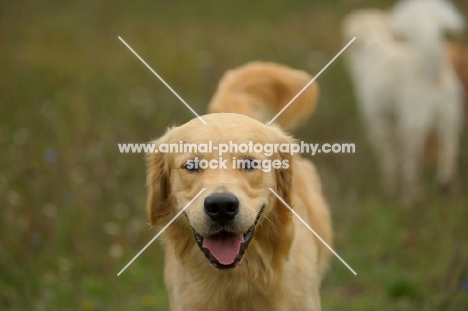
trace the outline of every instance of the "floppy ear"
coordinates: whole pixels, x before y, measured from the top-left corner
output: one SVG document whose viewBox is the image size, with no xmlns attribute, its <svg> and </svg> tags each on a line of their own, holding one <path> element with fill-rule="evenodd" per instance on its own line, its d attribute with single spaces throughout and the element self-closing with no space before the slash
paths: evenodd
<svg viewBox="0 0 468 311">
<path fill-rule="evenodd" d="M 170 201 L 170 171 L 166 163 L 166 155 L 163 153 L 149 153 L 147 156 L 147 187 L 148 191 L 147 200 L 147 213 L 151 226 L 158 225 L 166 223 L 171 214 Z"/>
<path fill-rule="evenodd" d="M 278 158 L 281 162 L 281 168 L 276 169 L 275 173 L 277 189 L 276 190 L 277 194 L 290 206 L 292 207 L 292 195 L 293 165 L 292 161 L 294 157 L 289 153 L 278 152 Z M 274 141 L 282 144 L 286 144 L 291 145 L 297 141 L 294 138 L 287 135 L 281 129 L 277 127 L 274 135 L 275 137 Z M 278 205 L 283 206 L 284 204 L 278 200 Z"/>
<path fill-rule="evenodd" d="M 274 253 L 277 254 L 285 254 L 288 258 L 294 235 L 293 223 L 292 218 L 293 217 L 291 211 L 286 207 L 284 203 L 275 196 L 275 201 L 276 203 L 274 212 L 267 217 L 271 220 L 272 226 L 269 226 L 267 233 L 269 239 L 274 241 L 275 248 Z M 276 188 L 276 192 L 280 198 L 281 198 L 291 207 L 293 207 L 292 196 L 292 162 L 292 157 L 290 154 L 280 153 L 277 158 L 283 162 L 287 161 L 288 167 L 283 167 L 275 170 Z M 274 260 L 271 265 L 281 265 L 280 261 Z"/>
<path fill-rule="evenodd" d="M 287 163 L 288 167 L 286 168 L 281 168 L 276 170 L 276 175 L 277 193 L 288 205 L 292 207 L 293 202 L 292 201 L 292 195 L 291 191 L 292 185 L 292 155 L 284 153 L 280 153 L 279 158 L 282 163 Z M 284 205 L 279 199 L 278 201 L 278 205 Z"/>
</svg>

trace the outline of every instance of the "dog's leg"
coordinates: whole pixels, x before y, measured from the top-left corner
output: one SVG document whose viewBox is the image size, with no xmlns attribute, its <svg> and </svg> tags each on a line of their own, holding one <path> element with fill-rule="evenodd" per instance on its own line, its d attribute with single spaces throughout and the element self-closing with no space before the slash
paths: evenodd
<svg viewBox="0 0 468 311">
<path fill-rule="evenodd" d="M 458 102 L 454 101 L 450 102 L 445 102 L 438 116 L 437 128 L 438 138 L 438 147 L 439 145 L 438 156 L 437 181 L 441 191 L 444 193 L 448 193 L 452 190 L 453 182 L 455 178 L 460 135 L 462 126 L 462 117 L 463 113 L 461 100 Z"/>
<path fill-rule="evenodd" d="M 372 117 L 368 117 L 366 122 L 368 135 L 379 161 L 382 182 L 385 192 L 389 195 L 394 195 L 396 191 L 397 163 L 396 144 L 394 134 L 393 125 L 390 119 L 383 116 L 374 116 Z"/>
<path fill-rule="evenodd" d="M 424 148 L 425 139 L 430 129 L 429 124 L 430 116 L 423 116 L 425 112 L 417 111 L 413 111 L 414 115 L 407 113 L 401 116 L 398 132 L 400 143 L 400 152 L 402 164 L 402 178 L 403 204 L 409 206 L 413 205 L 414 203 L 422 198 L 423 194 L 419 173 L 421 159 Z"/>
</svg>

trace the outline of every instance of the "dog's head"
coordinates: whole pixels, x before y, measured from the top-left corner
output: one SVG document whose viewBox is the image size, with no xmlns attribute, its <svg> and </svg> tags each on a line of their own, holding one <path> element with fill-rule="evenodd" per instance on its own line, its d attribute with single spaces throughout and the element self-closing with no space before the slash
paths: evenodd
<svg viewBox="0 0 468 311">
<path fill-rule="evenodd" d="M 356 40 L 347 50 L 346 55 L 365 51 L 370 48 L 374 48 L 395 40 L 394 35 L 392 32 L 388 13 L 377 9 L 360 9 L 348 14 L 344 19 L 342 23 L 342 35 L 345 43 L 347 43 L 356 36 Z"/>
<path fill-rule="evenodd" d="M 291 212 L 271 193 L 270 188 L 277 192 L 288 205 L 292 205 L 290 192 L 292 177 L 292 157 L 288 154 L 272 151 L 271 155 L 254 147 L 255 144 L 290 144 L 294 141 L 275 126 L 268 126 L 250 118 L 238 114 L 221 113 L 203 116 L 206 125 L 195 119 L 179 127 L 170 129 L 165 135 L 154 143 L 158 146 L 173 147 L 171 152 L 161 152 L 148 154 L 147 163 L 148 168 L 147 181 L 148 191 L 147 212 L 151 225 L 164 226 L 195 197 L 201 192 L 168 229 L 166 238 L 176 245 L 176 252 L 179 257 L 199 246 L 198 255 L 204 254 L 213 266 L 222 269 L 235 267 L 242 259 L 251 241 L 264 239 L 270 241 L 277 239 L 276 247 L 289 247 L 291 228 Z M 220 156 L 218 148 L 222 144 L 227 144 L 231 148 Z M 241 144 L 245 144 L 250 150 L 241 150 Z M 211 141 L 212 150 L 199 150 L 205 146 L 210 148 Z M 197 144 L 197 151 L 193 144 Z"/>
</svg>

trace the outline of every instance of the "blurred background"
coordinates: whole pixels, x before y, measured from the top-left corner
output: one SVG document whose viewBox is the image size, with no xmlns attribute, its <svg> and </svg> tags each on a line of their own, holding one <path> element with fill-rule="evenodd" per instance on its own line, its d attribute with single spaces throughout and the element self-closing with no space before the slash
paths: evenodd
<svg viewBox="0 0 468 311">
<path fill-rule="evenodd" d="M 365 7 L 390 8 L 394 2 L 385 0 L 301 0 L 217 1 L 213 0 L 143 1 L 1 1 L 0 9 L 0 310 L 169 310 L 162 275 L 162 252 L 158 242 L 151 245 L 119 278 L 116 274 L 158 231 L 149 228 L 145 215 L 145 164 L 143 154 L 119 154 L 117 143 L 149 141 L 161 135 L 168 126 L 181 124 L 193 118 L 192 114 L 116 37 L 121 36 L 197 111 L 202 114 L 223 72 L 252 60 L 274 61 L 316 74 L 344 45 L 341 39 L 340 26 L 343 16 L 352 10 Z M 356 154 L 320 154 L 312 159 L 318 167 L 334 219 L 335 249 L 359 274 L 355 277 L 335 258 L 322 286 L 322 310 L 468 310 L 468 129 L 465 125 L 461 149 L 458 191 L 450 197 L 440 196 L 436 188 L 433 163 L 427 159 L 424 174 L 427 197 L 423 203 L 409 209 L 386 197 L 380 187 L 376 161 L 369 147 L 357 109 L 348 71 L 341 57 L 317 79 L 322 91 L 318 109 L 310 121 L 294 133 L 298 138 L 315 143 L 352 142 L 356 144 Z M 468 17 L 468 1 L 458 0 L 455 5 Z M 468 31 L 458 41 L 468 44 Z"/>
</svg>

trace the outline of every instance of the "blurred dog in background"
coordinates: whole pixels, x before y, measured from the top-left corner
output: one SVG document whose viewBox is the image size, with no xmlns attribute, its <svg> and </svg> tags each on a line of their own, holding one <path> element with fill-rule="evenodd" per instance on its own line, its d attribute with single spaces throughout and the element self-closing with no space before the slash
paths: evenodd
<svg viewBox="0 0 468 311">
<path fill-rule="evenodd" d="M 425 142 L 431 130 L 436 130 L 438 145 L 438 157 L 437 180 L 442 188 L 447 189 L 452 183 L 456 174 L 459 139 L 463 118 L 463 89 L 446 49 L 444 37 L 446 33 L 462 31 L 464 26 L 463 19 L 450 2 L 439 0 L 406 0 L 399 3 L 389 12 L 370 9 L 355 11 L 347 16 L 343 24 L 343 34 L 346 41 L 355 36 L 357 40 L 349 49 L 346 57 L 360 107 L 370 140 L 380 163 L 384 189 L 393 194 L 396 190 L 398 175 L 402 176 L 403 201 L 410 206 L 423 194 L 418 173 Z"/>
</svg>

